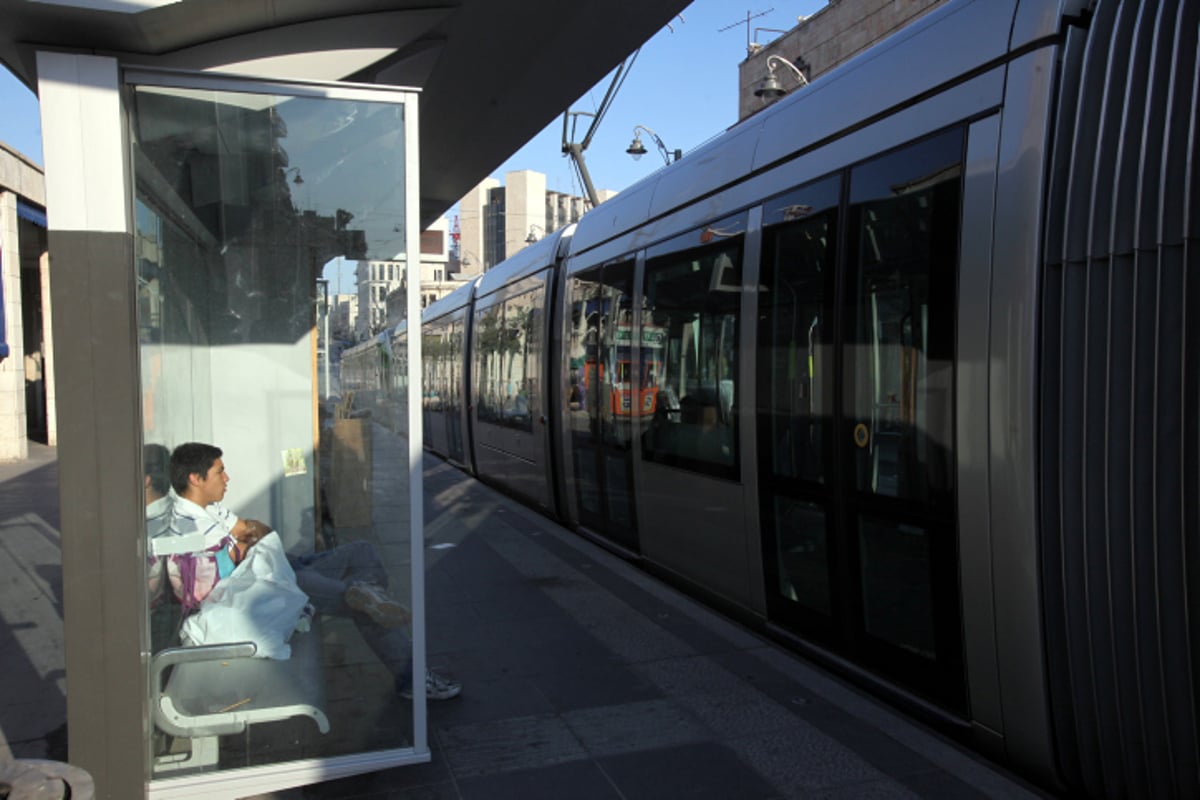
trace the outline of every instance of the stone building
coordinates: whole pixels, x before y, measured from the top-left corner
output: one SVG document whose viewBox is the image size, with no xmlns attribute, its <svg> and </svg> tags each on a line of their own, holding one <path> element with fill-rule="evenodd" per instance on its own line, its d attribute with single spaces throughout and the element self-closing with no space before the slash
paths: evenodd
<svg viewBox="0 0 1200 800">
<path fill-rule="evenodd" d="M 42 169 L 20 153 L 0 142 L 0 461 L 17 460 L 27 457 L 29 439 L 52 445 L 56 444 L 55 401 L 52 361 L 52 344 L 44 178 Z"/>
<path fill-rule="evenodd" d="M 396 260 L 375 260 L 358 262 L 356 276 L 358 296 L 355 332 L 357 339 L 362 340 L 388 327 L 393 326 L 406 317 L 405 277 L 406 262 L 402 253 Z M 443 217 L 421 233 L 421 309 L 427 306 L 461 286 L 465 280 L 451 274 L 449 239 L 449 221 Z"/>
<path fill-rule="evenodd" d="M 770 100 L 755 96 L 755 92 L 767 73 L 767 61 L 770 55 L 781 56 L 794 64 L 809 81 L 847 61 L 921 16 L 944 4 L 948 0 L 832 0 L 825 7 L 811 16 L 801 19 L 795 27 L 766 45 L 751 44 L 751 51 L 739 67 L 739 97 L 738 120 L 743 119 L 769 104 Z M 775 73 L 783 89 L 790 91 L 801 84 L 788 69 L 780 68 Z"/>
<path fill-rule="evenodd" d="M 591 206 L 585 198 L 546 189 L 546 174 L 530 170 L 506 172 L 504 185 L 494 178 L 487 178 L 460 200 L 460 270 L 463 275 L 479 274 L 518 252 L 529 243 L 578 220 Z M 614 191 L 598 190 L 601 202 L 615 195 Z"/>
</svg>

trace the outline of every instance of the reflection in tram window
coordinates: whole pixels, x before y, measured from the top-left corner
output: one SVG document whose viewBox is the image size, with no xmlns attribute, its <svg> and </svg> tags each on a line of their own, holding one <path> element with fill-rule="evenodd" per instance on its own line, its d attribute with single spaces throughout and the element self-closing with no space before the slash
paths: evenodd
<svg viewBox="0 0 1200 800">
<path fill-rule="evenodd" d="M 476 407 L 479 421 L 494 421 L 500 418 L 502 405 L 498 394 L 501 353 L 501 334 L 503 326 L 503 305 L 497 302 L 485 307 L 478 307 L 475 313 L 475 375 Z"/>
<path fill-rule="evenodd" d="M 424 327 L 422 337 L 422 359 L 423 363 L 422 400 L 425 445 L 439 452 L 447 452 L 457 460 L 461 460 L 461 441 L 455 446 L 456 436 L 461 439 L 460 424 L 461 401 L 459 394 L 461 347 L 461 321 L 445 319 Z"/>
<path fill-rule="evenodd" d="M 433 422 L 434 416 L 440 413 L 442 396 L 438 355 L 442 338 L 437 330 L 427 330 L 422 332 L 422 400 L 423 442 L 426 447 L 432 447 L 434 443 L 433 436 L 434 427 Z"/>
<path fill-rule="evenodd" d="M 478 394 L 477 411 L 479 420 L 531 432 L 533 416 L 541 411 L 534 407 L 540 394 L 540 387 L 536 386 L 537 365 L 542 355 L 541 328 L 542 322 L 541 311 L 544 289 L 538 288 L 476 312 L 476 331 L 477 352 L 476 367 Z"/>
<path fill-rule="evenodd" d="M 464 451 L 461 414 L 463 405 L 462 388 L 463 331 L 464 325 L 462 321 L 456 320 L 451 323 L 445 345 L 445 357 L 448 364 L 445 410 L 448 441 L 448 453 L 452 459 L 461 462 L 464 458 Z"/>
<path fill-rule="evenodd" d="M 582 444 L 590 440 L 593 430 L 599 425 L 596 412 L 598 388 L 596 378 L 599 370 L 595 365 L 595 354 L 598 349 L 601 283 L 576 278 L 571 282 L 569 324 L 564 345 L 568 359 L 568 380 L 567 409 L 568 431 L 572 439 Z M 599 479 L 596 458 L 578 445 L 572 448 L 578 500 L 582 516 L 596 518 L 602 514 Z"/>
<path fill-rule="evenodd" d="M 569 288 L 570 303 L 564 343 L 567 359 L 567 416 L 575 470 L 576 496 L 582 524 L 629 549 L 636 549 L 638 541 L 633 501 L 631 440 L 634 416 L 633 333 L 633 261 L 625 260 L 587 270 L 572 278 Z"/>
<path fill-rule="evenodd" d="M 737 477 L 737 445 L 735 412 L 737 367 L 737 337 L 740 297 L 742 242 L 740 236 L 706 248 L 667 255 L 646 264 L 644 328 L 662 340 L 662 365 L 657 369 L 655 395 L 643 413 L 653 417 L 643 436 L 643 459 L 731 478 Z"/>
</svg>

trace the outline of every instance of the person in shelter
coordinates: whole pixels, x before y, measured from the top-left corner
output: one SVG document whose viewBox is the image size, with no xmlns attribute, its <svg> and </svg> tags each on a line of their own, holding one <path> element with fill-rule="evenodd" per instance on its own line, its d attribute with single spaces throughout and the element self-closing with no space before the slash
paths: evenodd
<svg viewBox="0 0 1200 800">
<path fill-rule="evenodd" d="M 160 444 L 148 444 L 143 447 L 144 489 L 146 532 L 149 542 L 148 553 L 152 553 L 153 539 L 166 533 L 169 529 L 172 501 L 170 494 L 169 471 L 170 450 Z M 158 606 L 164 596 L 165 559 L 149 554 L 147 558 L 147 572 L 150 608 Z"/>
<path fill-rule="evenodd" d="M 198 605 L 212 588 L 271 528 L 261 521 L 240 518 L 222 503 L 230 478 L 222 458 L 222 450 L 212 445 L 194 442 L 179 445 L 170 456 L 171 484 L 175 494 L 167 536 L 185 537 L 202 545 L 193 552 L 169 555 L 173 587 L 187 610 Z M 411 644 L 405 630 L 411 619 L 408 609 L 387 594 L 387 574 L 377 549 L 369 542 L 359 541 L 289 559 L 295 572 L 297 584 L 318 613 L 350 617 L 373 652 L 392 675 L 397 693 L 412 697 Z M 451 699 L 461 693 L 461 685 L 430 669 L 426 671 L 426 696 L 435 700 Z"/>
</svg>

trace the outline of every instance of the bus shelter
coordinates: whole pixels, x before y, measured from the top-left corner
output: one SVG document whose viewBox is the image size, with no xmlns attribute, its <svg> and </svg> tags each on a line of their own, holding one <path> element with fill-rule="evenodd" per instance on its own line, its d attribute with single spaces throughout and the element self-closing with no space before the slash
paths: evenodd
<svg viewBox="0 0 1200 800">
<path fill-rule="evenodd" d="M 86 764 L 119 730 L 138 732 L 141 759 L 109 749 L 114 768 L 99 785 L 144 790 L 152 797 L 239 796 L 428 759 L 424 692 L 404 692 L 403 681 L 424 685 L 420 438 L 400 439 L 372 427 L 322 374 L 319 284 L 326 266 L 341 259 L 389 259 L 419 265 L 417 93 L 409 90 L 236 78 L 124 67 L 113 58 L 42 52 L 38 68 L 50 200 L 54 300 L 75 313 L 61 315 L 58 375 L 63 376 L 61 475 L 64 541 L 74 528 L 105 533 L 63 550 L 67 591 L 85 590 L 100 610 L 99 624 L 67 601 L 68 708 L 73 760 Z M 168 454 L 189 441 L 216 445 L 229 479 L 223 503 L 241 517 L 265 521 L 275 532 L 275 562 L 264 547 L 219 581 L 196 612 L 211 542 L 178 541 L 167 521 L 182 506 L 179 467 Z M 288 580 L 313 559 L 351 559 L 341 577 L 377 586 L 411 612 L 411 623 L 352 614 L 348 593 L 331 601 L 343 614 L 313 614 L 320 590 Z M 419 404 L 410 400 L 399 412 L 419 431 Z M 409 341 L 408 363 L 420 364 L 419 336 Z M 408 297 L 410 316 L 420 313 L 415 288 Z M 138 624 L 116 624 L 113 612 Z"/>
</svg>

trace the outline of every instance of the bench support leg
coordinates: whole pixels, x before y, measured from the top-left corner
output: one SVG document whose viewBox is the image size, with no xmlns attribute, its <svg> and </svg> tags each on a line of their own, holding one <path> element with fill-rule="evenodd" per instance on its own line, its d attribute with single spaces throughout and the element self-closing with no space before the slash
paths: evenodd
<svg viewBox="0 0 1200 800">
<path fill-rule="evenodd" d="M 154 772 L 157 776 L 167 773 L 200 771 L 213 769 L 217 767 L 219 754 L 218 749 L 219 737 L 216 736 L 189 738 L 191 749 L 189 753 L 169 753 L 155 758 Z"/>
</svg>

